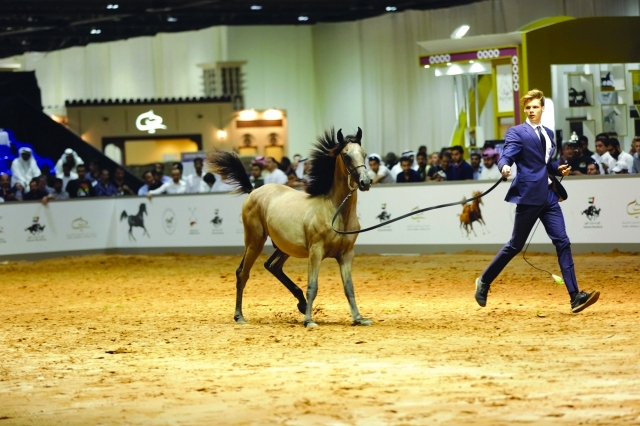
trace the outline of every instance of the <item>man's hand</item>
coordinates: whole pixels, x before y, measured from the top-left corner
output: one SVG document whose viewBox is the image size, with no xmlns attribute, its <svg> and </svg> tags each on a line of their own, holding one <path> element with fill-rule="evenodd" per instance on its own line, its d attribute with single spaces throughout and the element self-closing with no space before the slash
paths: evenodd
<svg viewBox="0 0 640 426">
<path fill-rule="evenodd" d="M 501 172 L 504 178 L 508 178 L 511 174 L 511 169 L 509 165 L 504 165 Z"/>
<path fill-rule="evenodd" d="M 146 197 L 150 200 L 152 199 L 152 195 L 151 193 L 147 193 Z"/>
<path fill-rule="evenodd" d="M 558 168 L 558 172 L 560 172 L 563 177 L 569 175 L 569 174 L 571 171 L 571 166 L 564 164 L 566 165 L 560 165 Z"/>
</svg>

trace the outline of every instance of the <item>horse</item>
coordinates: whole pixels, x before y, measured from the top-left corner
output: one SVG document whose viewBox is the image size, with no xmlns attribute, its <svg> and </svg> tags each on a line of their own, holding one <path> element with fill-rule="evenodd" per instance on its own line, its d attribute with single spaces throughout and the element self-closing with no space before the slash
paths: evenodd
<svg viewBox="0 0 640 426">
<path fill-rule="evenodd" d="M 373 322 L 361 316 L 357 308 L 351 274 L 355 242 L 358 234 L 340 235 L 332 229 L 332 217 L 344 199 L 351 193 L 334 225 L 340 229 L 359 230 L 360 226 L 356 212 L 357 194 L 355 190 L 368 191 L 371 185 L 371 180 L 366 171 L 365 163 L 367 156 L 361 145 L 362 132 L 359 127 L 357 134 L 343 137 L 341 129 L 335 134 L 333 128 L 318 138 L 311 153 L 308 180 L 304 192 L 280 184 L 267 184 L 254 189 L 239 157 L 235 153 L 215 150 L 209 154 L 209 166 L 236 188 L 236 192 L 249 194 L 242 206 L 242 218 L 244 229 L 245 249 L 243 257 L 236 271 L 236 302 L 234 320 L 239 324 L 247 324 L 241 309 L 243 294 L 252 266 L 263 249 L 267 237 L 271 237 L 275 250 L 264 265 L 298 300 L 297 309 L 306 316 L 303 323 L 306 328 L 318 327 L 312 318 L 312 308 L 318 289 L 318 277 L 321 261 L 326 258 L 334 258 L 338 262 L 344 289 L 349 305 L 354 325 L 370 326 Z M 308 258 L 308 282 L 306 300 L 303 291 L 283 272 L 283 265 L 290 256 L 298 258 Z"/>
<path fill-rule="evenodd" d="M 134 239 L 132 240 L 137 241 L 133 235 L 132 232 L 133 227 L 140 227 L 144 230 L 143 235 L 147 235 L 147 237 L 151 237 L 150 236 L 144 225 L 143 215 L 148 214 L 146 210 L 146 204 L 141 203 L 137 214 L 135 215 L 127 215 L 126 211 L 123 211 L 120 217 L 120 221 L 127 219 L 129 226 L 129 232 L 128 230 L 129 239 Z"/>
</svg>

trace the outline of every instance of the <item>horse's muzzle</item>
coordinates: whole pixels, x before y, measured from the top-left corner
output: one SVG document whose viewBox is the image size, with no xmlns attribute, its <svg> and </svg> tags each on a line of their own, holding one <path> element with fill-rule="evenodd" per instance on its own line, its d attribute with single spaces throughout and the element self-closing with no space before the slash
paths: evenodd
<svg viewBox="0 0 640 426">
<path fill-rule="evenodd" d="M 370 189 L 372 180 L 366 172 L 365 173 L 361 173 L 359 176 L 358 184 L 358 188 L 362 191 L 367 191 Z"/>
</svg>

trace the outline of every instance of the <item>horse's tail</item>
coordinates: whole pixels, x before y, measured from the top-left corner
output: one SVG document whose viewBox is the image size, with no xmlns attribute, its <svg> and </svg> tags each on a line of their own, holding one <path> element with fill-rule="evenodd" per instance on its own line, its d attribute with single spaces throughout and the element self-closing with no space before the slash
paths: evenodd
<svg viewBox="0 0 640 426">
<path fill-rule="evenodd" d="M 254 189 L 242 162 L 236 153 L 228 151 L 222 151 L 214 148 L 208 155 L 208 162 L 211 170 L 219 175 L 231 185 L 236 186 L 236 193 L 251 193 Z"/>
<path fill-rule="evenodd" d="M 128 216 L 126 212 L 126 211 L 123 210 L 123 211 L 120 216 L 120 221 L 121 221 L 127 218 Z"/>
</svg>

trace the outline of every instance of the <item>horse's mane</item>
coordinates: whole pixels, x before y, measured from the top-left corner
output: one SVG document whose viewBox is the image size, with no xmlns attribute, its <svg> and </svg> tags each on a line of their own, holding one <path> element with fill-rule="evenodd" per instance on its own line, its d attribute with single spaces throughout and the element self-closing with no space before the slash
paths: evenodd
<svg viewBox="0 0 640 426">
<path fill-rule="evenodd" d="M 329 131 L 325 131 L 324 135 L 319 136 L 310 154 L 310 169 L 308 173 L 308 180 L 305 188 L 306 192 L 312 196 L 320 196 L 328 194 L 333 184 L 333 180 L 336 166 L 336 159 L 344 147 L 351 142 L 357 142 L 357 139 L 352 135 L 345 137 L 342 143 L 337 141 L 335 135 L 335 129 L 331 128 Z"/>
</svg>

